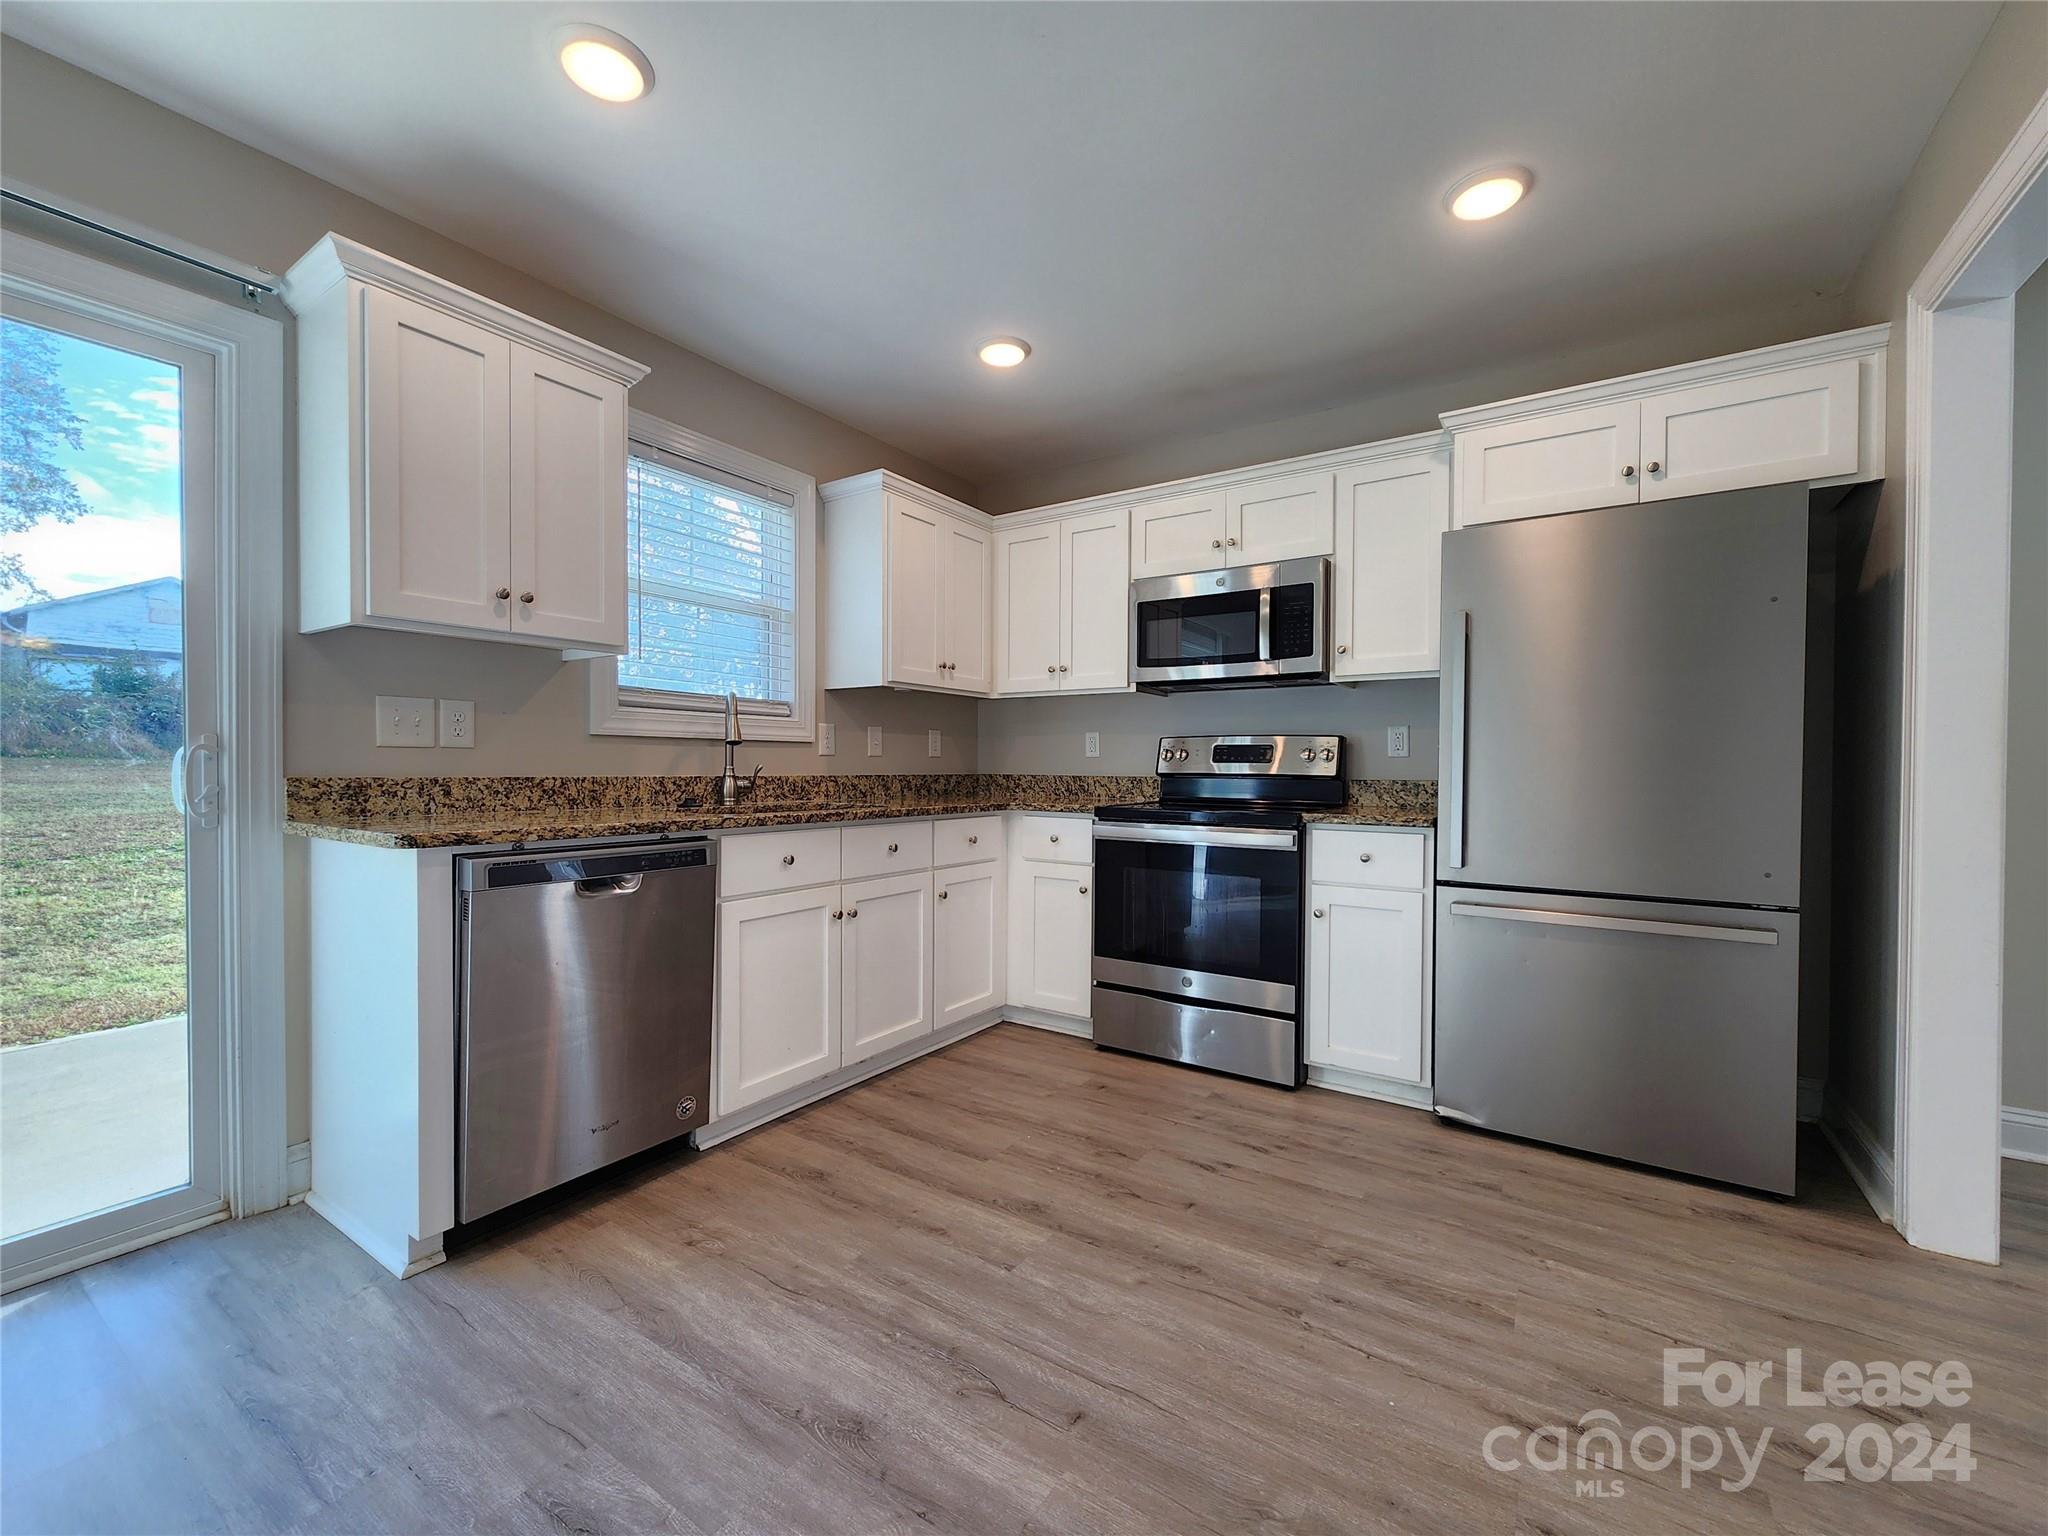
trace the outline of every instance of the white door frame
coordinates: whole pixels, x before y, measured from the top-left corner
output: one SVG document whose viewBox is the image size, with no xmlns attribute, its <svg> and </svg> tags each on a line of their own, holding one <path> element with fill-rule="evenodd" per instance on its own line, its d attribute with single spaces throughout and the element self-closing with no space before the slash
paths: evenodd
<svg viewBox="0 0 2048 1536">
<path fill-rule="evenodd" d="M 1895 1221 L 1909 1243 L 1993 1264 L 1999 1257 L 2001 1041 L 2007 698 L 2010 581 L 2013 295 L 2048 252 L 2048 96 L 2037 105 L 1909 291 L 1906 320 L 1905 556 L 1895 1126 Z"/>
<path fill-rule="evenodd" d="M 213 358 L 216 389 L 214 439 L 219 503 L 215 557 L 221 741 L 221 915 L 226 954 L 220 1043 L 224 1194 L 228 1208 L 162 1229 L 114 1232 L 87 1250 L 70 1249 L 31 1271 L 5 1277 L 9 1289 L 229 1215 L 244 1216 L 281 1206 L 286 1198 L 281 716 L 284 486 L 283 331 L 280 323 L 230 301 L 213 298 L 10 231 L 1 281 L 9 291 L 54 309 L 150 332 Z"/>
</svg>

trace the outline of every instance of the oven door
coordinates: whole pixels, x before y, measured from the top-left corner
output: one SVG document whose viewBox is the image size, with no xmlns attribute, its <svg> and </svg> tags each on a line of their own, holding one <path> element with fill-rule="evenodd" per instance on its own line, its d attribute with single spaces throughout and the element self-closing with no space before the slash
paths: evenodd
<svg viewBox="0 0 2048 1536">
<path fill-rule="evenodd" d="M 1143 991 L 1178 1001 L 1200 1002 L 1295 1016 L 1301 961 L 1302 866 L 1297 832 L 1097 822 L 1094 831 L 1094 980 L 1098 985 Z"/>
<path fill-rule="evenodd" d="M 1142 579 L 1131 583 L 1133 680 L 1141 685 L 1196 684 L 1260 678 L 1312 679 L 1326 671 L 1328 559 L 1310 558 L 1201 573 Z"/>
</svg>

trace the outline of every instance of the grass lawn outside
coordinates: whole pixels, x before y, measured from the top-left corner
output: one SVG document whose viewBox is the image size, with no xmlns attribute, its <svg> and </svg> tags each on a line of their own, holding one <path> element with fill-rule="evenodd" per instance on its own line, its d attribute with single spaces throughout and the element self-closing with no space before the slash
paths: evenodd
<svg viewBox="0 0 2048 1536">
<path fill-rule="evenodd" d="M 0 1046 L 18 1045 L 153 1020 L 186 1011 L 184 828 L 169 798 L 169 759 L 136 761 L 0 758 Z"/>
</svg>

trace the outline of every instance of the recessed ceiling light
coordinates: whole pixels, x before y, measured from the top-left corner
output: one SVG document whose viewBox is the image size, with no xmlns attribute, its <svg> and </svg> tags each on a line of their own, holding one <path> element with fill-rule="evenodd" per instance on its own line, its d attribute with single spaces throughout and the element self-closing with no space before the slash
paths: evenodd
<svg viewBox="0 0 2048 1536">
<path fill-rule="evenodd" d="M 1506 166 L 1490 168 L 1463 179 L 1452 187 L 1446 195 L 1445 202 L 1450 212 L 1460 220 L 1475 221 L 1490 219 L 1503 213 L 1520 201 L 1527 191 L 1532 179 L 1528 171 L 1519 167 Z"/>
<path fill-rule="evenodd" d="M 1001 369 L 1012 368 L 1020 364 L 1030 355 L 1031 349 L 1028 343 L 1020 339 L 1008 337 L 997 337 L 984 342 L 979 349 L 979 358 L 989 366 Z"/>
<path fill-rule="evenodd" d="M 560 29 L 555 36 L 560 64 L 572 82 L 584 91 L 606 102 L 623 103 L 641 98 L 653 85 L 653 70 L 644 53 L 622 35 L 594 26 L 578 24 Z"/>
</svg>

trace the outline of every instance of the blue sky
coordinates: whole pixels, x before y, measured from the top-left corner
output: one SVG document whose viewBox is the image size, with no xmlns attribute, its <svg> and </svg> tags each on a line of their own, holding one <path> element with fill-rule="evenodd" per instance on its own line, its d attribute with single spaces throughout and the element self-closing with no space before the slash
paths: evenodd
<svg viewBox="0 0 2048 1536">
<path fill-rule="evenodd" d="M 47 521 L 23 533 L 0 535 L 0 549 L 21 553 L 30 576 L 53 597 L 181 572 L 178 371 L 169 363 L 55 332 L 60 375 L 74 413 L 84 421 L 83 449 L 61 448 L 56 458 L 92 511 L 71 525 Z"/>
</svg>

